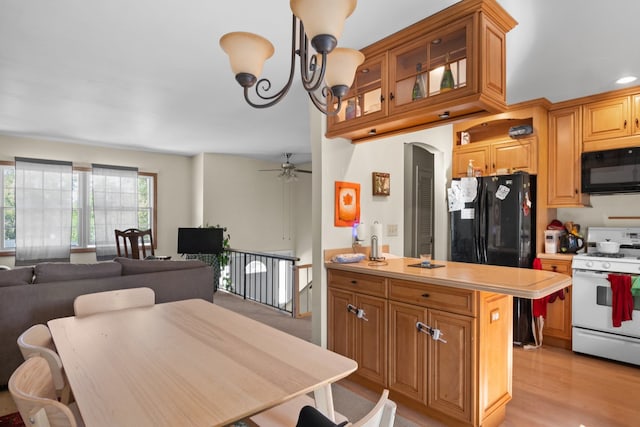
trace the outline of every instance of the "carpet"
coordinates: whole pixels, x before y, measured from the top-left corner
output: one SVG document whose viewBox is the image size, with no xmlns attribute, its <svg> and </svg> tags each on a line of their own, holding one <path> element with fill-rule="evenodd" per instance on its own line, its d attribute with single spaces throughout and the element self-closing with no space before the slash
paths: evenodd
<svg viewBox="0 0 640 427">
<path fill-rule="evenodd" d="M 24 427 L 25 425 L 23 421 L 18 412 L 17 412 L 10 414 L 0 417 L 0 427 Z"/>
</svg>

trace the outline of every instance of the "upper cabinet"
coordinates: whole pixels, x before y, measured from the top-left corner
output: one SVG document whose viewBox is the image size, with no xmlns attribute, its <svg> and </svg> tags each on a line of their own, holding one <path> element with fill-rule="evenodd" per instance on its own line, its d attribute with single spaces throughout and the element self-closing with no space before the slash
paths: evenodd
<svg viewBox="0 0 640 427">
<path fill-rule="evenodd" d="M 486 111 L 496 113 L 506 110 L 505 36 L 517 23 L 495 0 L 464 0 L 448 8 L 363 49 L 366 59 L 357 71 L 354 83 L 343 102 L 342 110 L 337 116 L 328 115 L 327 137 L 342 137 L 354 140 L 359 140 L 405 129 L 427 126 L 474 113 Z"/>
<path fill-rule="evenodd" d="M 630 94 L 583 104 L 583 131 L 584 151 L 593 151 L 627 147 L 639 145 L 640 139 L 640 94 Z"/>
</svg>

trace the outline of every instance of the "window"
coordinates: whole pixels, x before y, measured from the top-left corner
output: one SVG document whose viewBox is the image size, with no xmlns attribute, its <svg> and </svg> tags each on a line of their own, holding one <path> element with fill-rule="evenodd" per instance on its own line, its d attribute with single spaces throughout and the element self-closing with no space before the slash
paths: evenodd
<svg viewBox="0 0 640 427">
<path fill-rule="evenodd" d="M 71 240 L 71 247 L 76 251 L 93 251 L 95 243 L 95 234 L 92 204 L 91 168 L 74 168 L 73 175 L 73 191 L 72 198 L 73 202 Z M 0 202 L 0 211 L 2 215 L 2 220 L 0 224 L 0 232 L 2 236 L 0 243 L 0 252 L 11 253 L 15 248 L 15 168 L 13 163 L 5 162 L 0 165 L 0 182 L 2 190 L 2 198 Z M 157 234 L 156 226 L 157 220 L 156 204 L 157 200 L 157 174 L 138 172 L 138 228 L 143 229 L 153 229 L 154 238 Z"/>
<path fill-rule="evenodd" d="M 1 174 L 0 178 L 2 186 L 2 198 L 1 202 L 2 222 L 0 225 L 0 229 L 2 236 L 1 245 L 0 250 L 11 249 L 15 249 L 15 233 L 16 229 L 15 216 L 15 168 L 13 165 L 1 164 L 0 169 Z"/>
</svg>

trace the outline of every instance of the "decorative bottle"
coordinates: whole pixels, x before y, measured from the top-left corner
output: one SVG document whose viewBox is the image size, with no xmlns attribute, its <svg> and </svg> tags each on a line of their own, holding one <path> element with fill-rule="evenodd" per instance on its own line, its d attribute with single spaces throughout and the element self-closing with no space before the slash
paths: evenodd
<svg viewBox="0 0 640 427">
<path fill-rule="evenodd" d="M 356 116 L 356 108 L 355 101 L 353 100 L 348 100 L 347 106 L 345 112 L 345 119 L 347 120 L 354 119 Z"/>
<path fill-rule="evenodd" d="M 412 92 L 412 101 L 424 98 L 426 94 L 424 76 L 422 73 L 422 64 L 417 62 L 416 69 L 417 73 Z"/>
<path fill-rule="evenodd" d="M 453 76 L 449 62 L 449 57 L 447 53 L 445 61 L 444 71 L 442 77 L 440 88 L 441 93 L 448 91 L 454 88 L 454 80 Z"/>
<path fill-rule="evenodd" d="M 468 163 L 467 170 L 467 177 L 472 177 L 474 176 L 474 172 L 473 161 L 471 158 Z"/>
</svg>

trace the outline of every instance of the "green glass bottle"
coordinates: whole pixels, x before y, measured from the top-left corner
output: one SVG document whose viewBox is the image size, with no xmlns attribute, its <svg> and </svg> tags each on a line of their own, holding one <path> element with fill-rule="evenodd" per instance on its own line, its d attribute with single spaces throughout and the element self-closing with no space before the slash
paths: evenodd
<svg viewBox="0 0 640 427">
<path fill-rule="evenodd" d="M 422 73 L 422 66 L 420 62 L 416 66 L 416 80 L 415 80 L 412 92 L 412 101 L 415 101 L 424 98 L 426 93 L 425 89 L 425 85 L 424 76 Z"/>
<path fill-rule="evenodd" d="M 440 86 L 440 92 L 442 93 L 453 89 L 455 84 L 453 76 L 449 62 L 449 58 L 447 54 L 445 66 Z"/>
</svg>

